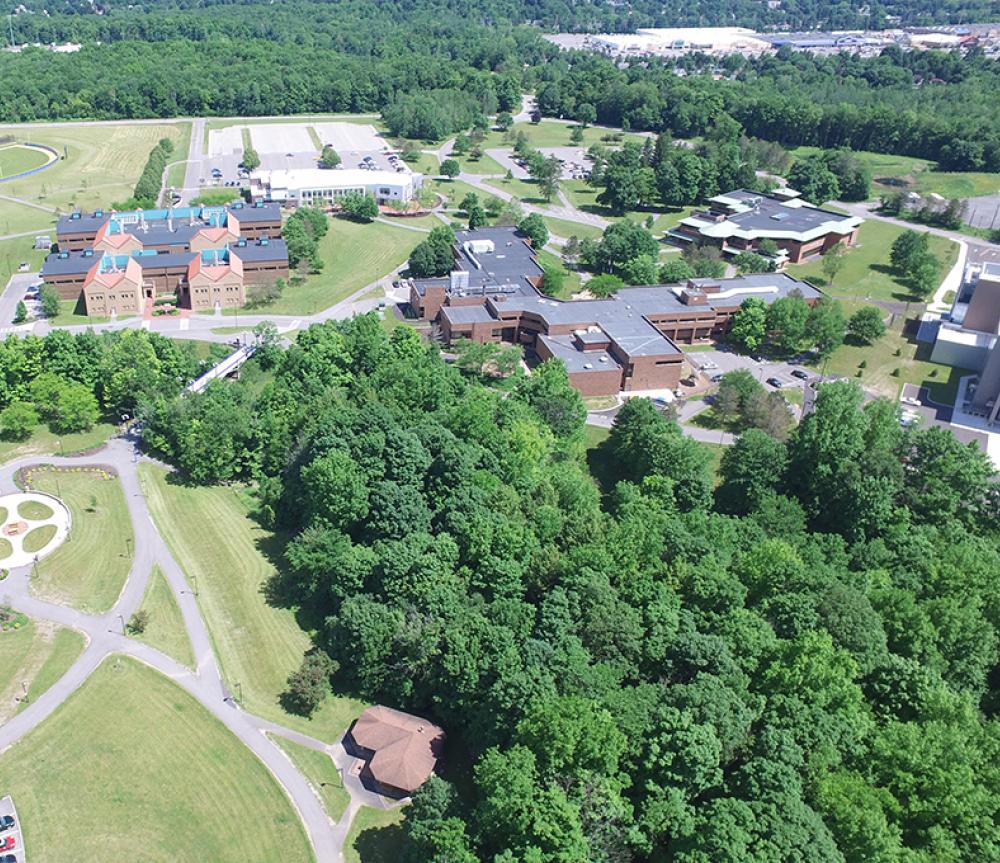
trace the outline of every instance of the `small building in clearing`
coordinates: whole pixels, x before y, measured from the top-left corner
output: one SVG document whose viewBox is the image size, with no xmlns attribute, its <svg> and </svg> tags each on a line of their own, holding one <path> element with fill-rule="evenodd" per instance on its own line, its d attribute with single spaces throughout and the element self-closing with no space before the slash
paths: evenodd
<svg viewBox="0 0 1000 863">
<path fill-rule="evenodd" d="M 382 791 L 397 796 L 406 796 L 417 790 L 432 774 L 443 749 L 445 734 L 441 728 L 426 720 L 385 706 L 377 705 L 365 710 L 355 722 L 349 733 L 353 742 L 367 761 L 363 774 L 367 773 Z"/>
</svg>

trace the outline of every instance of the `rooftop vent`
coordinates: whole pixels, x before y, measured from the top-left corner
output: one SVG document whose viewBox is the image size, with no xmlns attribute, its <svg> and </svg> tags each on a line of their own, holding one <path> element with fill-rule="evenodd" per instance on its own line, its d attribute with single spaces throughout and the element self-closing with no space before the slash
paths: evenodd
<svg viewBox="0 0 1000 863">
<path fill-rule="evenodd" d="M 93 250 L 91 249 L 86 249 L 88 250 L 84 250 L 84 257 L 92 257 L 93 255 Z"/>
<path fill-rule="evenodd" d="M 608 357 L 606 356 L 601 356 L 598 360 L 602 363 L 607 363 L 608 361 Z"/>
<path fill-rule="evenodd" d="M 583 366 L 584 369 L 592 369 L 593 365 L 590 363 L 584 363 Z"/>
<path fill-rule="evenodd" d="M 772 214 L 770 218 L 775 221 L 781 222 L 786 220 L 790 215 L 787 213 L 780 212 L 778 213 Z"/>
</svg>

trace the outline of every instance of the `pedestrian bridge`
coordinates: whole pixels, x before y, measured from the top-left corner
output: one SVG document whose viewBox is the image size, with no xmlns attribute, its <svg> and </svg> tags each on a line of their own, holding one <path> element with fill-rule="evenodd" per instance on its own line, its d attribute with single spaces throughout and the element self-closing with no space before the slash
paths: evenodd
<svg viewBox="0 0 1000 863">
<path fill-rule="evenodd" d="M 239 370 L 242 365 L 256 352 L 256 345 L 247 345 L 239 348 L 232 354 L 222 360 L 186 387 L 186 391 L 198 393 L 203 391 L 211 381 L 224 378 Z"/>
</svg>

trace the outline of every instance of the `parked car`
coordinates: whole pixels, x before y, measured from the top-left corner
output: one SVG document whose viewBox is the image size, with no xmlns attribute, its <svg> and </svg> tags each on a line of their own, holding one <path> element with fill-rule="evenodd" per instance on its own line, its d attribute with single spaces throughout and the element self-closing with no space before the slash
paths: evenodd
<svg viewBox="0 0 1000 863">
<path fill-rule="evenodd" d="M 710 370 L 718 368 L 718 364 L 713 361 L 709 360 L 704 360 L 701 364 L 701 368 L 704 370 Z"/>
<path fill-rule="evenodd" d="M 28 262 L 21 262 L 18 268 L 20 272 L 25 272 L 29 269 L 29 265 L 30 266 Z"/>
<path fill-rule="evenodd" d="M 719 373 L 712 375 L 711 380 L 714 383 L 718 383 L 722 380 L 724 375 L 722 373 Z"/>
<path fill-rule="evenodd" d="M 213 168 L 210 175 L 214 178 L 220 178 L 223 176 L 223 172 L 217 168 Z"/>
<path fill-rule="evenodd" d="M 7 836 L 0 840 L 0 851 L 9 851 L 13 849 L 16 845 L 16 841 L 15 837 L 11 836 Z"/>
<path fill-rule="evenodd" d="M 774 377 L 766 379 L 766 383 L 772 387 L 780 389 L 783 386 L 782 381 Z"/>
<path fill-rule="evenodd" d="M 809 373 L 801 369 L 796 369 L 791 371 L 791 375 L 796 378 L 802 380 L 808 380 L 810 376 Z"/>
<path fill-rule="evenodd" d="M 0 857 L 0 863 L 18 863 L 16 855 L 11 854 L 5 854 Z"/>
<path fill-rule="evenodd" d="M 5 832 L 15 827 L 15 821 L 13 817 L 9 815 L 0 816 L 0 832 Z"/>
</svg>

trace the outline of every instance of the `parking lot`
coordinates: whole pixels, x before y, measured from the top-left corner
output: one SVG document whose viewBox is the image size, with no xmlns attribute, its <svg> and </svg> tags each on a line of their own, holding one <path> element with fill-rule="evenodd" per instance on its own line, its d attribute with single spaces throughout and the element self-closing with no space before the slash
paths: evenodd
<svg viewBox="0 0 1000 863">
<path fill-rule="evenodd" d="M 13 818 L 13 828 L 0 830 L 0 860 L 6 860 L 10 856 L 19 863 L 26 863 L 26 856 L 24 848 L 20 822 L 17 817 L 12 798 L 9 794 L 0 800 L 0 822 Z M 0 828 L 4 825 L 0 823 Z"/>
<path fill-rule="evenodd" d="M 323 145 L 331 145 L 340 156 L 344 168 L 357 168 L 368 156 L 374 169 L 396 171 L 396 166 L 386 157 L 390 146 L 372 125 L 334 122 L 245 124 L 209 131 L 207 154 L 201 163 L 201 185 L 239 187 L 248 184 L 239 174 L 239 164 L 242 160 L 244 147 L 243 132 L 247 130 L 254 148 L 260 157 L 262 170 L 282 170 L 315 168 L 321 147 L 317 147 L 316 139 Z"/>
<path fill-rule="evenodd" d="M 772 379 L 780 382 L 782 388 L 802 388 L 811 380 L 819 379 L 821 375 L 811 368 L 799 363 L 765 360 L 758 362 L 751 357 L 721 350 L 690 352 L 685 355 L 691 364 L 701 369 L 704 374 L 710 378 L 740 369 L 745 369 L 751 372 L 757 380 L 768 388 L 767 380 Z M 808 379 L 803 379 L 792 373 L 796 372 L 808 374 Z"/>
</svg>

